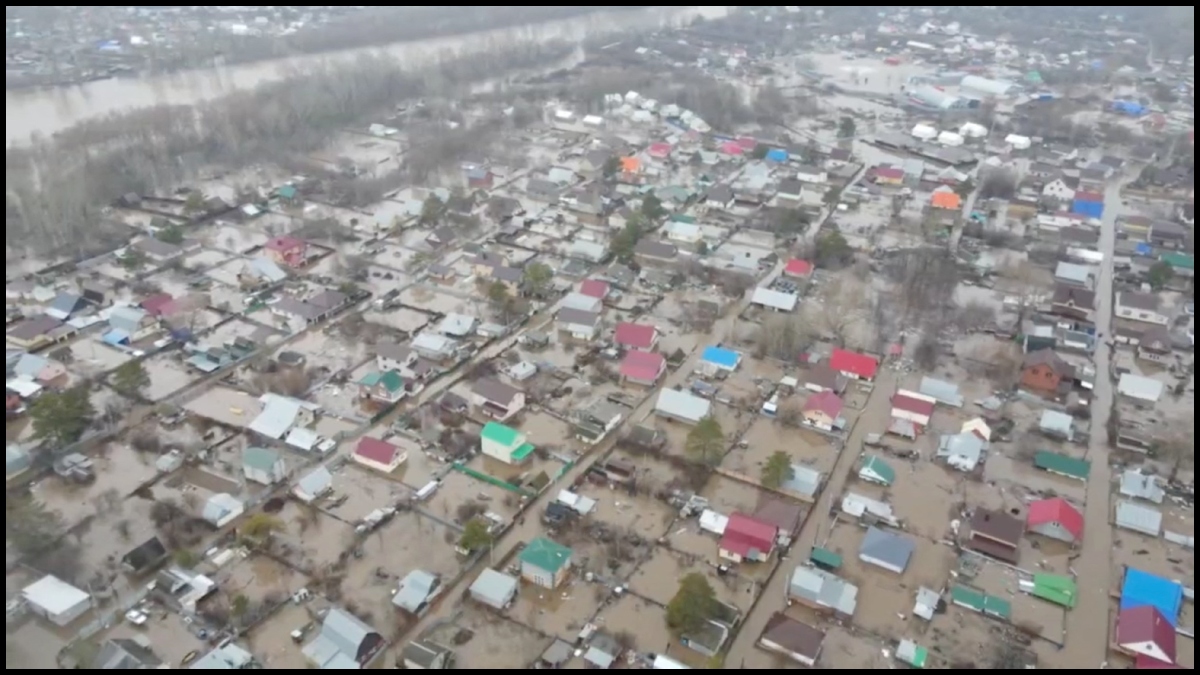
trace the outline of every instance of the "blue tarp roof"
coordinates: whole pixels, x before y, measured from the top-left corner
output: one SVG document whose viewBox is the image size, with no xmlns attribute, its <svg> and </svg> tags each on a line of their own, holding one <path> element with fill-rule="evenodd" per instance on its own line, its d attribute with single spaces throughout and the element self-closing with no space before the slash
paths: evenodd
<svg viewBox="0 0 1200 675">
<path fill-rule="evenodd" d="M 738 364 L 740 360 L 740 356 L 736 351 L 714 346 L 706 347 L 702 356 L 703 361 L 725 368 L 735 368 Z"/>
<path fill-rule="evenodd" d="M 1184 595 L 1181 583 L 1133 568 L 1127 568 L 1121 592 L 1120 607 L 1122 611 L 1144 606 L 1151 606 L 1159 610 L 1172 626 L 1177 626 L 1181 612 Z"/>
<path fill-rule="evenodd" d="M 131 336 L 126 332 L 121 330 L 113 329 L 106 333 L 103 337 L 103 341 L 108 344 L 115 345 L 123 344 L 129 341 Z"/>
<path fill-rule="evenodd" d="M 1138 243 L 1135 247 L 1135 251 L 1138 255 L 1147 256 L 1151 255 L 1153 252 L 1153 248 L 1150 244 L 1146 243 Z"/>
<path fill-rule="evenodd" d="M 766 159 L 778 162 L 785 162 L 789 160 L 789 155 L 787 151 L 780 149 L 773 149 L 766 153 Z"/>
</svg>

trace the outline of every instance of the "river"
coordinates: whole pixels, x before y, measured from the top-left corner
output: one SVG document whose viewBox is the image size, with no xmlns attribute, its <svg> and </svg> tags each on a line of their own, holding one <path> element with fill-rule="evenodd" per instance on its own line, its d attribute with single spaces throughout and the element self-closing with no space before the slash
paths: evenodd
<svg viewBox="0 0 1200 675">
<path fill-rule="evenodd" d="M 375 47 L 292 57 L 232 66 L 188 71 L 151 77 L 101 80 L 72 87 L 41 90 L 19 90 L 6 93 L 6 144 L 25 143 L 34 135 L 48 136 L 87 119 L 153 105 L 191 105 L 214 99 L 240 89 L 250 88 L 334 63 L 341 63 L 369 54 L 389 56 L 407 64 L 418 65 L 450 54 L 461 55 L 519 42 L 586 38 L 636 27 L 679 25 L 696 17 L 717 18 L 726 15 L 731 8 L 726 6 L 688 6 L 650 9 L 641 11 L 594 14 L 565 20 Z"/>
</svg>

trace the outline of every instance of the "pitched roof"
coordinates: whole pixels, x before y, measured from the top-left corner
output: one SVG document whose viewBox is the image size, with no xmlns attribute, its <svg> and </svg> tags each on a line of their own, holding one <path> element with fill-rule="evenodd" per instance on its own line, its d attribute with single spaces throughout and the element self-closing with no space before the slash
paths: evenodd
<svg viewBox="0 0 1200 675">
<path fill-rule="evenodd" d="M 823 413 L 831 419 L 836 420 L 841 416 L 844 408 L 844 404 L 841 398 L 835 393 L 831 391 L 823 391 L 818 393 L 811 395 L 805 403 L 803 410 L 804 413 L 817 412 Z"/>
<path fill-rule="evenodd" d="M 621 365 L 620 372 L 623 377 L 643 381 L 654 381 L 662 371 L 665 364 L 665 357 L 660 354 L 634 350 L 627 353 Z"/>
<path fill-rule="evenodd" d="M 1035 467 L 1049 472 L 1064 475 L 1086 481 L 1090 473 L 1090 461 L 1074 458 L 1064 455 L 1047 451 L 1040 451 L 1035 454 L 1034 463 Z"/>
<path fill-rule="evenodd" d="M 1063 498 L 1053 498 L 1034 502 L 1029 505 L 1027 520 L 1028 527 L 1032 528 L 1047 524 L 1058 524 L 1068 531 L 1076 540 L 1082 539 L 1084 532 L 1085 521 L 1082 513 Z"/>
<path fill-rule="evenodd" d="M 1001 511 L 993 511 L 985 509 L 977 509 L 973 515 L 970 524 L 972 532 L 1006 544 L 1018 545 L 1025 531 L 1025 523 L 1019 519 Z"/>
<path fill-rule="evenodd" d="M 932 192 L 931 205 L 935 208 L 954 210 L 962 208 L 962 199 L 955 193 L 949 190 L 943 191 L 938 191 Z"/>
<path fill-rule="evenodd" d="M 523 393 L 520 389 L 491 378 L 484 378 L 476 382 L 473 387 L 473 393 L 492 403 L 505 407 L 509 406 L 519 395 Z"/>
<path fill-rule="evenodd" d="M 657 335 L 657 329 L 653 326 L 628 322 L 624 322 L 617 325 L 613 341 L 620 346 L 637 349 L 650 349 L 654 345 Z"/>
<path fill-rule="evenodd" d="M 877 373 L 879 365 L 878 360 L 871 356 L 843 349 L 834 349 L 830 357 L 828 365 L 836 371 L 852 374 L 864 379 L 873 379 Z"/>
<path fill-rule="evenodd" d="M 580 285 L 579 293 L 586 296 L 594 298 L 603 299 L 609 295 L 611 288 L 607 282 L 599 280 L 590 279 L 582 282 Z"/>
<path fill-rule="evenodd" d="M 481 437 L 487 440 L 507 446 L 516 446 L 521 442 L 522 438 L 521 432 L 509 426 L 496 422 L 488 422 L 483 428 L 481 432 Z"/>
<path fill-rule="evenodd" d="M 825 639 L 825 632 L 789 617 L 781 612 L 771 616 L 762 634 L 761 639 L 779 646 L 788 652 L 801 655 L 814 660 L 818 657 Z"/>
<path fill-rule="evenodd" d="M 1157 608 L 1147 605 L 1122 610 L 1118 616 L 1116 630 L 1116 640 L 1117 644 L 1128 649 L 1149 643 L 1161 651 L 1173 663 L 1177 656 L 1177 634 L 1175 628 Z"/>
<path fill-rule="evenodd" d="M 363 459 L 386 465 L 391 464 L 402 450 L 398 447 L 385 441 L 368 437 L 364 437 L 359 440 L 355 450 L 355 455 Z"/>
<path fill-rule="evenodd" d="M 774 548 L 775 538 L 777 534 L 777 528 L 773 525 L 763 522 L 745 514 L 735 513 L 729 519 L 720 543 L 720 549 L 731 552 L 742 557 L 748 557 L 753 552 L 767 554 Z"/>
<path fill-rule="evenodd" d="M 814 267 L 812 263 L 806 260 L 798 259 L 790 259 L 785 268 L 784 273 L 790 276 L 801 277 L 806 277 L 811 275 L 814 271 Z"/>
<path fill-rule="evenodd" d="M 916 545 L 914 541 L 904 536 L 875 527 L 870 527 L 867 532 L 860 546 L 859 553 L 860 558 L 867 558 L 883 562 L 902 571 L 906 569 L 915 551 Z"/>
<path fill-rule="evenodd" d="M 1084 309 L 1092 309 L 1095 305 L 1095 292 L 1091 290 L 1074 286 L 1063 284 L 1057 284 L 1054 290 L 1053 298 L 1053 302 L 1057 304 L 1072 304 L 1076 307 Z"/>
<path fill-rule="evenodd" d="M 1054 350 L 1047 348 L 1027 353 L 1024 358 L 1022 368 L 1027 369 L 1036 366 L 1048 366 L 1056 373 L 1062 377 L 1071 377 L 1074 373 L 1074 367 L 1061 358 Z"/>
<path fill-rule="evenodd" d="M 524 564 L 528 564 L 551 573 L 556 573 L 571 561 L 572 550 L 546 538 L 538 538 L 533 540 L 523 548 L 518 559 Z"/>
<path fill-rule="evenodd" d="M 936 406 L 933 402 L 900 393 L 892 396 L 891 405 L 893 410 L 898 410 L 928 417 L 933 415 Z"/>
</svg>

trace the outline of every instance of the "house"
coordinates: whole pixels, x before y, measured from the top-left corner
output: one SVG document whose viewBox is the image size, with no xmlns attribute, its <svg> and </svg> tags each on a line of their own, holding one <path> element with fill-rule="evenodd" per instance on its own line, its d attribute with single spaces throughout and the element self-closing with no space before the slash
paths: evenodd
<svg viewBox="0 0 1200 675">
<path fill-rule="evenodd" d="M 1073 200 L 1071 209 L 1072 213 L 1091 219 L 1102 219 L 1104 211 L 1104 194 L 1096 192 L 1085 192 L 1081 191 L 1076 193 Z"/>
<path fill-rule="evenodd" d="M 852 619 L 857 607 L 858 587 L 834 574 L 806 565 L 798 565 L 793 571 L 788 583 L 787 600 L 789 605 L 796 602 L 821 612 L 831 613 L 843 620 Z"/>
<path fill-rule="evenodd" d="M 395 608 L 410 615 L 415 617 L 423 615 L 445 588 L 439 575 L 423 570 L 412 570 L 400 580 L 396 591 L 392 596 L 392 603 Z"/>
<path fill-rule="evenodd" d="M 651 325 L 622 322 L 616 328 L 613 341 L 616 346 L 625 349 L 648 351 L 652 351 L 657 345 L 660 335 L 656 327 Z"/>
<path fill-rule="evenodd" d="M 18 380 L 37 384 L 42 386 L 46 386 L 63 377 L 67 374 L 66 368 L 62 365 L 38 354 L 22 353 L 11 369 L 11 375 Z M 18 386 L 14 382 L 13 387 Z"/>
<path fill-rule="evenodd" d="M 609 400 L 605 397 L 599 397 L 585 406 L 572 412 L 572 424 L 574 433 L 579 439 L 589 443 L 596 443 L 606 437 L 616 429 L 625 418 L 627 410 L 620 405 Z"/>
<path fill-rule="evenodd" d="M 607 299 L 612 291 L 611 285 L 605 281 L 592 279 L 581 282 L 578 293 L 582 295 L 603 301 Z"/>
<path fill-rule="evenodd" d="M 801 413 L 805 423 L 823 431 L 831 431 L 842 426 L 842 415 L 844 408 L 844 403 L 840 396 L 831 391 L 823 391 L 809 396 L 802 409 Z"/>
<path fill-rule="evenodd" d="M 1121 476 L 1119 487 L 1120 493 L 1124 496 L 1152 502 L 1156 504 L 1162 504 L 1165 498 L 1165 491 L 1155 476 L 1146 474 L 1134 469 L 1127 469 Z"/>
<path fill-rule="evenodd" d="M 435 329 L 437 333 L 454 338 L 462 338 L 474 335 L 479 322 L 475 317 L 457 313 L 449 313 L 439 323 Z"/>
<path fill-rule="evenodd" d="M 704 240 L 703 231 L 700 226 L 694 223 L 676 222 L 670 222 L 665 228 L 667 240 L 673 244 L 682 247 L 690 249 L 696 249 Z"/>
<path fill-rule="evenodd" d="M 202 509 L 201 518 L 214 527 L 221 528 L 240 517 L 245 512 L 245 506 L 242 501 L 227 493 L 216 493 L 209 497 Z"/>
<path fill-rule="evenodd" d="M 485 209 L 489 218 L 497 222 L 503 222 L 508 220 L 519 214 L 523 214 L 524 210 L 520 202 L 514 198 L 496 195 L 489 198 Z"/>
<path fill-rule="evenodd" d="M 819 363 L 809 370 L 804 381 L 804 388 L 813 392 L 831 391 L 840 395 L 845 391 L 848 379 L 824 363 Z"/>
<path fill-rule="evenodd" d="M 234 643 L 227 643 L 210 651 L 193 662 L 189 669 L 261 669 L 261 665 L 256 660 L 253 654 Z"/>
<path fill-rule="evenodd" d="M 1063 498 L 1052 498 L 1034 502 L 1029 505 L 1026 523 L 1026 528 L 1029 532 L 1074 545 L 1079 543 L 1083 538 L 1085 521 L 1082 512 Z"/>
<path fill-rule="evenodd" d="M 449 649 L 435 643 L 424 640 L 415 640 L 407 645 L 402 651 L 399 659 L 403 664 L 404 669 L 451 669 L 453 660 L 453 654 Z"/>
<path fill-rule="evenodd" d="M 133 639 L 118 638 L 105 641 L 91 664 L 91 669 L 170 669 L 165 663 L 146 646 Z"/>
<path fill-rule="evenodd" d="M 58 320 L 64 322 L 83 311 L 88 305 L 81 295 L 72 292 L 62 291 L 56 296 L 45 311 L 46 315 Z"/>
<path fill-rule="evenodd" d="M 1019 549 L 1025 530 L 1025 522 L 1004 512 L 978 508 L 970 520 L 970 537 L 967 546 L 976 551 L 1013 565 L 1017 565 L 1020 559 Z"/>
<path fill-rule="evenodd" d="M 406 381 L 398 372 L 394 371 L 374 372 L 366 374 L 357 383 L 363 395 L 372 400 L 384 404 L 393 404 L 398 402 L 414 391 L 416 385 Z"/>
<path fill-rule="evenodd" d="M 532 178 L 527 181 L 525 189 L 525 194 L 532 199 L 538 201 L 553 204 L 558 202 L 560 195 L 560 186 L 546 179 Z"/>
<path fill-rule="evenodd" d="M 589 241 L 575 241 L 570 246 L 567 253 L 568 257 L 576 262 L 583 261 L 587 263 L 596 264 L 604 262 L 610 255 L 610 251 L 606 245 L 597 242 Z M 570 271 L 564 266 L 562 273 L 565 275 L 570 275 Z"/>
<path fill-rule="evenodd" d="M 45 619 L 56 626 L 66 627 L 90 610 L 93 604 L 91 595 L 51 575 L 48 575 L 21 590 L 21 598 L 32 613 Z"/>
<path fill-rule="evenodd" d="M 1050 349 L 1042 349 L 1026 354 L 1023 360 L 1020 381 L 1020 386 L 1035 393 L 1046 396 L 1056 396 L 1069 387 L 1075 376 L 1075 369 Z"/>
<path fill-rule="evenodd" d="M 519 583 L 518 579 L 493 569 L 487 567 L 472 584 L 469 589 L 469 593 L 472 599 L 496 610 L 504 610 L 514 601 L 519 590 Z"/>
<path fill-rule="evenodd" d="M 1127 372 L 1121 375 L 1117 385 L 1117 390 L 1119 395 L 1136 403 L 1145 405 L 1157 403 L 1161 398 L 1165 389 L 1165 384 L 1160 380 Z"/>
<path fill-rule="evenodd" d="M 793 535 L 799 531 L 807 511 L 806 507 L 791 501 L 764 496 L 759 502 L 753 515 L 756 520 L 775 526 L 779 534 L 778 538 L 782 545 L 790 541 Z"/>
<path fill-rule="evenodd" d="M 783 274 L 789 277 L 799 279 L 810 279 L 815 271 L 815 266 L 809 261 L 795 258 L 788 261 L 784 269 Z"/>
<path fill-rule="evenodd" d="M 570 549 L 548 539 L 539 537 L 528 543 L 518 555 L 521 577 L 525 580 L 541 588 L 552 589 L 558 588 L 566 580 L 571 567 L 573 553 Z"/>
<path fill-rule="evenodd" d="M 775 613 L 769 620 L 757 643 L 759 647 L 784 656 L 806 667 L 815 668 L 819 659 L 825 638 L 825 633 L 807 624 L 795 620 L 782 613 Z"/>
<path fill-rule="evenodd" d="M 655 405 L 655 414 L 671 420 L 693 425 L 708 417 L 711 412 L 711 402 L 688 392 L 671 389 L 665 389 L 660 392 Z"/>
<path fill-rule="evenodd" d="M 150 260 L 160 263 L 182 255 L 184 251 L 184 247 L 161 241 L 155 238 L 147 237 L 138 240 L 132 243 L 131 247 Z"/>
<path fill-rule="evenodd" d="M 735 195 L 731 186 L 723 184 L 711 186 L 705 196 L 705 204 L 707 208 L 717 210 L 728 210 L 732 208 L 735 202 Z"/>
<path fill-rule="evenodd" d="M 902 168 L 889 166 L 881 166 L 874 169 L 874 180 L 876 184 L 884 186 L 902 186 L 905 179 L 905 172 Z"/>
<path fill-rule="evenodd" d="M 906 420 L 923 429 L 930 425 L 936 405 L 933 400 L 925 396 L 904 390 L 900 390 L 891 398 L 891 418 L 896 419 Z"/>
<path fill-rule="evenodd" d="M 1038 424 L 1038 430 L 1049 437 L 1070 442 L 1074 439 L 1074 420 L 1069 414 L 1054 410 L 1048 409 L 1043 411 Z"/>
<path fill-rule="evenodd" d="M 469 166 L 465 172 L 465 178 L 467 183 L 467 187 L 471 190 L 489 190 L 494 186 L 495 178 L 495 174 L 488 168 L 477 166 Z"/>
<path fill-rule="evenodd" d="M 141 308 L 137 307 L 122 306 L 113 308 L 109 315 L 108 321 L 111 331 L 118 333 L 124 338 L 124 342 L 137 342 L 153 335 L 160 329 L 157 319 Z"/>
<path fill-rule="evenodd" d="M 270 240 L 263 246 L 267 258 L 279 265 L 290 268 L 298 268 L 303 266 L 307 259 L 308 243 L 304 240 L 296 237 L 286 236 L 280 236 Z"/>
<path fill-rule="evenodd" d="M 718 546 L 718 554 L 720 558 L 736 563 L 749 562 L 765 562 L 773 552 L 778 532 L 776 527 L 747 515 L 736 513 L 729 517 L 721 540 Z"/>
<path fill-rule="evenodd" d="M 1090 289 L 1093 285 L 1094 277 L 1093 271 L 1091 267 L 1065 262 L 1059 262 L 1055 270 L 1054 277 L 1056 283 Z"/>
<path fill-rule="evenodd" d="M 264 405 L 262 411 L 249 426 L 250 431 L 272 440 L 280 440 L 294 427 L 310 427 L 315 420 L 315 412 L 318 406 L 309 402 L 274 394 L 266 394 L 260 399 Z"/>
<path fill-rule="evenodd" d="M 419 356 L 430 360 L 435 363 L 443 363 L 455 357 L 458 349 L 458 344 L 453 338 L 427 331 L 415 335 L 410 344 L 411 348 Z"/>
<path fill-rule="evenodd" d="M 674 151 L 674 147 L 670 143 L 662 142 L 657 142 L 650 145 L 646 154 L 652 159 L 660 161 L 664 161 L 669 159 Z"/>
<path fill-rule="evenodd" d="M 121 560 L 123 570 L 127 573 L 133 575 L 143 575 L 154 570 L 165 561 L 170 555 L 166 547 L 157 536 L 153 536 L 126 553 Z"/>
<path fill-rule="evenodd" d="M 960 212 L 963 206 L 961 197 L 956 193 L 948 188 L 939 188 L 932 193 L 931 198 L 930 205 L 933 209 L 954 212 Z"/>
<path fill-rule="evenodd" d="M 828 175 L 826 171 L 820 167 L 813 165 L 801 165 L 796 168 L 796 179 L 804 183 L 823 185 L 828 181 Z"/>
<path fill-rule="evenodd" d="M 624 651 L 614 638 L 604 633 L 593 633 L 581 657 L 586 668 L 603 670 L 612 669 Z"/>
<path fill-rule="evenodd" d="M 6 340 L 13 345 L 29 350 L 35 350 L 46 346 L 54 341 L 56 332 L 64 326 L 63 322 L 48 315 L 42 315 L 29 319 L 23 320 L 7 332 Z"/>
<path fill-rule="evenodd" d="M 644 264 L 651 265 L 661 265 L 674 263 L 677 259 L 679 254 L 679 248 L 668 243 L 645 239 L 641 239 L 634 248 L 635 257 Z"/>
<path fill-rule="evenodd" d="M 1090 461 L 1077 459 L 1061 454 L 1044 451 L 1038 451 L 1034 457 L 1034 464 L 1035 468 L 1067 478 L 1086 482 L 1090 474 Z"/>
<path fill-rule="evenodd" d="M 866 455 L 863 460 L 858 472 L 858 479 L 886 487 L 894 485 L 897 478 L 896 469 L 877 456 Z"/>
<path fill-rule="evenodd" d="M 943 460 L 949 466 L 959 471 L 969 473 L 974 471 L 983 460 L 983 456 L 987 446 L 986 442 L 974 433 L 957 433 L 959 434 L 945 435 L 941 436 L 936 454 L 937 458 Z"/>
<path fill-rule="evenodd" d="M 1117 502 L 1115 513 L 1115 524 L 1119 528 L 1139 533 L 1151 538 L 1157 538 L 1162 535 L 1164 515 L 1160 510 L 1128 500 L 1121 500 Z"/>
<path fill-rule="evenodd" d="M 1193 600 L 1189 595 L 1190 589 L 1185 589 L 1182 581 L 1168 578 L 1154 574 L 1132 567 L 1125 567 L 1120 594 L 1119 608 L 1123 611 L 1143 606 L 1150 606 L 1156 609 L 1170 625 L 1177 626 L 1184 610 L 1184 603 Z"/>
<path fill-rule="evenodd" d="M 574 340 L 590 342 L 598 336 L 601 326 L 601 315 L 597 312 L 568 308 L 559 309 L 555 321 L 556 330 L 567 334 Z"/>
<path fill-rule="evenodd" d="M 1154 221 L 1150 217 L 1138 215 L 1131 215 L 1118 218 L 1117 223 L 1118 234 L 1129 240 L 1143 242 L 1148 242 Z"/>
<path fill-rule="evenodd" d="M 1160 310 L 1160 300 L 1157 294 L 1126 291 L 1116 293 L 1116 305 L 1115 309 L 1117 317 L 1129 320 L 1166 326 L 1170 324 L 1171 317 Z"/>
<path fill-rule="evenodd" d="M 404 449 L 385 441 L 368 437 L 362 437 L 359 441 L 352 456 L 353 461 L 362 466 L 387 474 L 394 473 L 407 459 L 407 453 Z"/>
<path fill-rule="evenodd" d="M 286 475 L 286 464 L 283 455 L 275 450 L 258 447 L 247 447 L 243 452 L 242 462 L 244 475 L 247 480 L 262 485 L 269 486 L 274 485 L 282 481 Z"/>
<path fill-rule="evenodd" d="M 1173 271 L 1175 275 L 1187 279 L 1191 279 L 1195 277 L 1194 266 L 1194 256 L 1192 255 L 1173 251 L 1164 253 L 1160 257 L 1160 261 L 1166 263 Z"/>
<path fill-rule="evenodd" d="M 867 355 L 838 348 L 833 350 L 829 360 L 829 367 L 847 378 L 853 380 L 873 381 L 878 371 L 879 365 L 878 359 Z"/>
<path fill-rule="evenodd" d="M 805 183 L 797 179 L 785 179 L 780 182 L 777 192 L 777 196 L 779 199 L 794 203 L 801 202 L 805 189 Z"/>
<path fill-rule="evenodd" d="M 171 309 L 174 303 L 174 297 L 168 293 L 156 293 L 145 298 L 139 303 L 139 307 L 146 311 L 151 317 L 160 318 L 167 316 Z"/>
<path fill-rule="evenodd" d="M 438 249 L 450 246 L 457 240 L 457 236 L 454 230 L 448 226 L 441 226 L 436 228 L 426 237 L 425 241 L 431 248 Z"/>
<path fill-rule="evenodd" d="M 916 550 L 916 545 L 912 540 L 899 534 L 894 533 L 872 526 L 867 531 L 859 548 L 859 559 L 864 562 L 898 574 L 904 574 Z"/>
<path fill-rule="evenodd" d="M 1167 249 L 1181 249 L 1185 247 L 1189 233 L 1189 229 L 1181 224 L 1167 220 L 1155 220 L 1151 227 L 1149 239 L 1152 246 Z"/>
<path fill-rule="evenodd" d="M 345 610 L 334 607 L 327 610 L 315 639 L 303 648 L 304 655 L 311 665 L 318 669 L 364 669 L 383 651 L 386 644 L 381 634 Z"/>
<path fill-rule="evenodd" d="M 821 471 L 799 464 L 792 463 L 791 467 L 790 476 L 780 484 L 779 490 L 786 493 L 791 493 L 807 502 L 814 502 L 821 488 L 823 477 Z"/>
<path fill-rule="evenodd" d="M 333 477 L 327 468 L 321 466 L 311 472 L 304 477 L 293 487 L 292 494 L 303 503 L 311 504 L 327 495 L 332 491 L 333 483 Z"/>
<path fill-rule="evenodd" d="M 522 465 L 532 457 L 535 447 L 529 443 L 525 434 L 511 427 L 494 421 L 486 423 L 481 432 L 481 453 L 507 465 Z"/>
<path fill-rule="evenodd" d="M 1155 607 L 1148 604 L 1121 610 L 1118 615 L 1115 632 L 1115 642 L 1120 650 L 1131 655 L 1148 657 L 1161 663 L 1175 664 L 1177 656 L 1177 634 L 1175 626 Z"/>
<path fill-rule="evenodd" d="M 474 399 L 473 403 L 486 416 L 501 422 L 508 420 L 522 411 L 526 404 L 525 392 L 492 378 L 484 378 L 476 382 L 473 386 L 472 391 Z"/>
<path fill-rule="evenodd" d="M 601 313 L 603 310 L 603 304 L 601 299 L 579 293 L 569 293 L 561 300 L 561 307 L 564 309 L 571 309 L 591 313 Z"/>
<path fill-rule="evenodd" d="M 1053 200 L 1065 203 L 1072 203 L 1076 196 L 1078 185 L 1078 180 L 1073 179 L 1066 177 L 1060 177 L 1046 183 L 1042 189 L 1042 197 L 1046 199 Z"/>
<path fill-rule="evenodd" d="M 720 373 L 729 373 L 737 370 L 741 362 L 741 354 L 733 350 L 718 346 L 709 346 L 702 351 L 700 370 L 714 376 Z"/>
<path fill-rule="evenodd" d="M 376 346 L 376 367 L 378 371 L 385 372 L 395 371 L 400 372 L 410 367 L 417 359 L 416 353 L 409 347 L 392 342 L 384 342 Z"/>
<path fill-rule="evenodd" d="M 1089 289 L 1075 285 L 1063 283 L 1057 283 L 1055 287 L 1051 303 L 1051 312 L 1057 315 L 1082 321 L 1091 321 L 1094 313 L 1095 303 L 1095 292 Z"/>
<path fill-rule="evenodd" d="M 632 350 L 625 355 L 619 371 L 622 378 L 627 382 L 637 385 L 648 387 L 655 386 L 666 372 L 667 364 L 665 357 L 656 353 Z"/>
<path fill-rule="evenodd" d="M 758 287 L 753 290 L 751 298 L 751 304 L 778 312 L 794 312 L 799 302 L 799 296 L 793 293 L 788 293 L 765 287 Z"/>
</svg>

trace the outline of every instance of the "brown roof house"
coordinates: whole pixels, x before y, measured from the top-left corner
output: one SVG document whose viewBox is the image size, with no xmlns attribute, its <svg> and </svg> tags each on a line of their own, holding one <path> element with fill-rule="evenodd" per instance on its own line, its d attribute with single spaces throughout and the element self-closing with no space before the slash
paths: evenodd
<svg viewBox="0 0 1200 675">
<path fill-rule="evenodd" d="M 1050 349 L 1043 349 L 1026 354 L 1022 366 L 1020 384 L 1022 388 L 1043 396 L 1057 397 L 1068 392 L 1075 375 L 1075 368 Z"/>
<path fill-rule="evenodd" d="M 825 635 L 823 631 L 791 618 L 780 612 L 773 615 L 768 621 L 767 625 L 759 639 L 758 644 L 761 648 L 784 656 L 807 667 L 815 667 L 822 651 Z"/>
<path fill-rule="evenodd" d="M 1025 522 L 1003 512 L 977 509 L 970 522 L 970 537 L 967 546 L 971 549 L 1010 564 L 1017 564 L 1019 560 L 1019 548 L 1025 529 Z"/>
<path fill-rule="evenodd" d="M 1095 304 L 1095 292 L 1089 289 L 1063 284 L 1056 284 L 1052 301 L 1052 312 L 1058 315 L 1084 321 L 1092 321 Z"/>
<path fill-rule="evenodd" d="M 524 392 L 493 378 L 484 378 L 474 384 L 472 392 L 475 405 L 487 416 L 501 422 L 506 421 L 516 415 L 525 407 L 526 399 Z"/>
<path fill-rule="evenodd" d="M 1168 328 L 1164 326 L 1153 326 L 1142 333 L 1138 341 L 1137 357 L 1143 360 L 1156 363 L 1164 363 L 1171 359 L 1174 351 L 1173 344 Z"/>
</svg>

